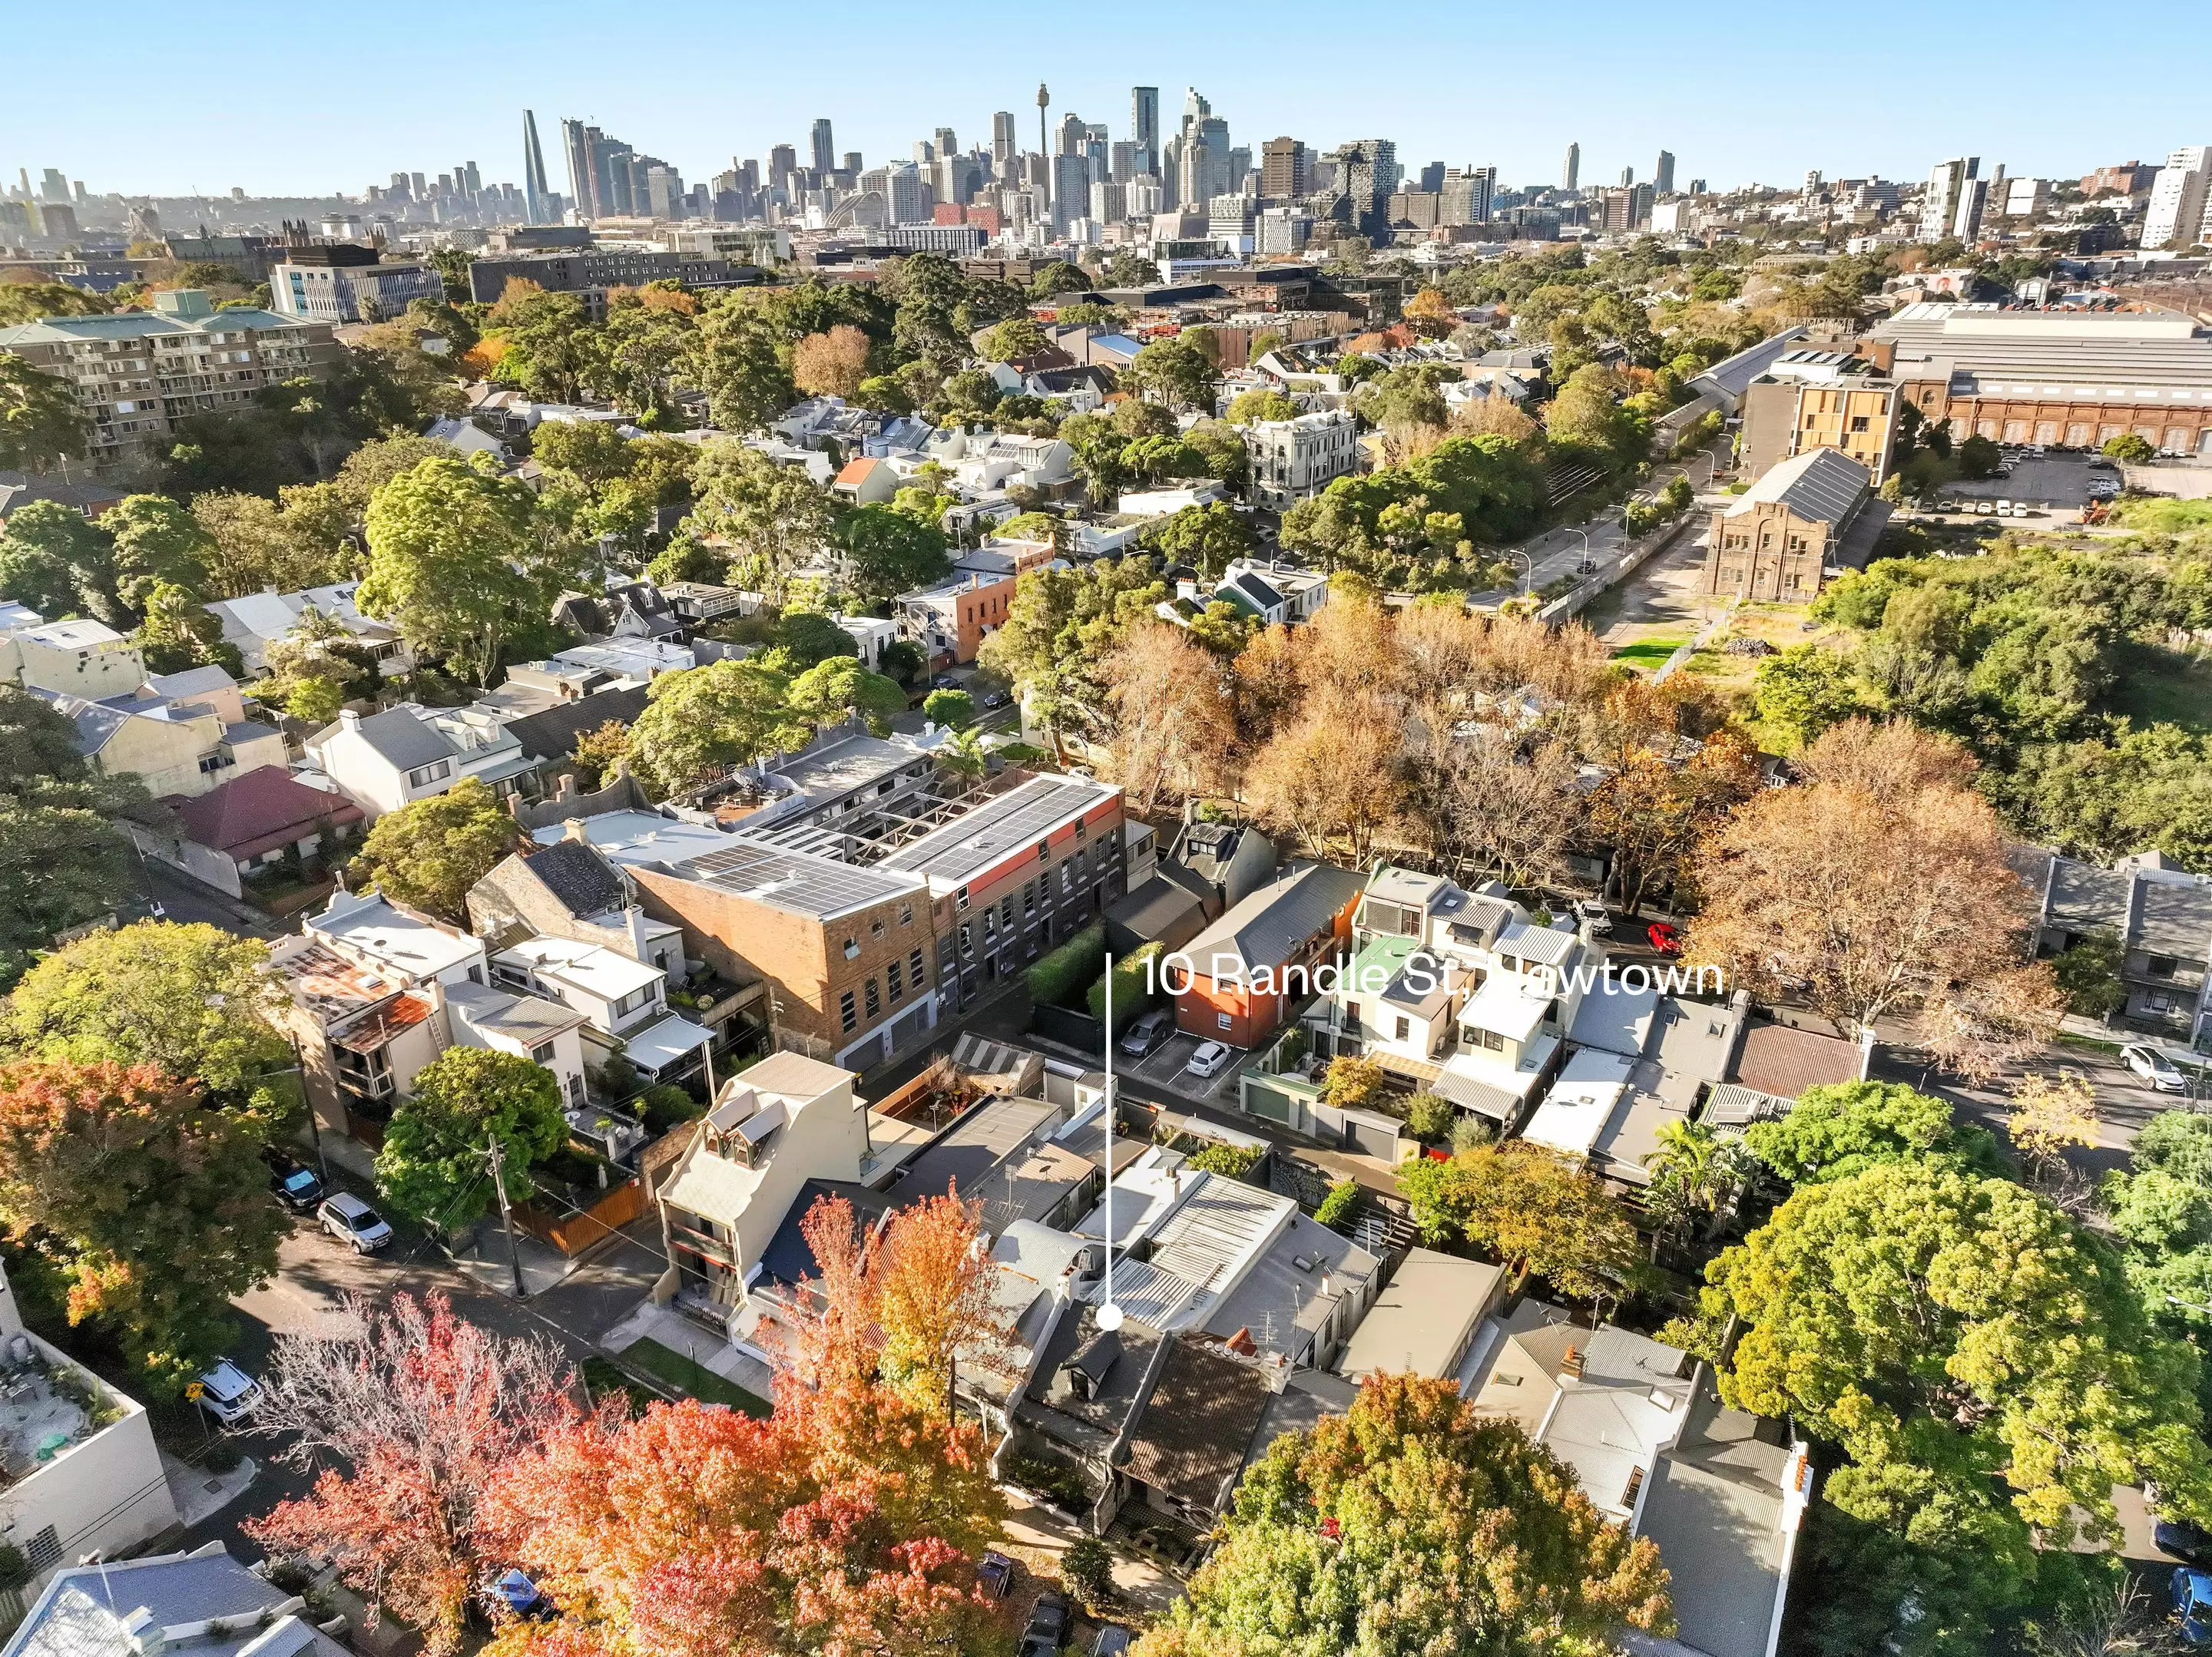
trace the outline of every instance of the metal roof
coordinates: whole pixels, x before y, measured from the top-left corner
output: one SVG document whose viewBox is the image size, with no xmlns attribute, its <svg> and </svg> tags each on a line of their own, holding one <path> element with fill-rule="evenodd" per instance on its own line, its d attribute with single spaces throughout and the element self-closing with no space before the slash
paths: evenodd
<svg viewBox="0 0 2212 1657">
<path fill-rule="evenodd" d="M 1187 953 L 1212 976 L 1215 956 L 1232 956 L 1243 972 L 1283 964 L 1358 895 L 1364 883 L 1359 872 L 1322 863 L 1297 866 L 1247 896 L 1186 946 Z"/>
<path fill-rule="evenodd" d="M 1837 525 L 1844 524 L 1865 498 L 1872 479 L 1867 468 L 1839 450 L 1818 447 L 1772 466 L 1724 514 L 1730 517 L 1747 513 L 1762 502 L 1781 504 L 1799 519 Z"/>
<path fill-rule="evenodd" d="M 408 770 L 458 756 L 460 750 L 434 725 L 405 708 L 393 708 L 361 719 L 355 729 L 371 748 L 395 768 Z"/>
<path fill-rule="evenodd" d="M 2212 404 L 2212 333 L 2184 315 L 2142 313 L 1988 312 L 1924 302 L 1907 307 L 1871 331 L 1870 337 L 1897 343 L 1899 379 L 1942 376 L 1960 392 L 2078 401 L 2152 400 Z"/>
</svg>

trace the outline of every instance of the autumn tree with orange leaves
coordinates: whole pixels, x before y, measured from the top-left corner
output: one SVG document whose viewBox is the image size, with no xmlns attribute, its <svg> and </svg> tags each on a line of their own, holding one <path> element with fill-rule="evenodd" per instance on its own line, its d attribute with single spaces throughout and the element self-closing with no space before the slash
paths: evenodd
<svg viewBox="0 0 2212 1657">
<path fill-rule="evenodd" d="M 1911 1017 L 1918 1040 L 1945 1065 L 1972 1079 L 1985 1079 L 2033 1050 L 2055 1029 L 2063 1005 L 2047 963 L 2032 960 L 2036 898 L 2008 859 L 2014 849 L 1988 804 L 1967 785 L 1974 763 L 1956 744 L 1905 724 L 1850 721 L 1826 731 L 1802 756 L 1805 786 L 1762 792 L 1715 834 L 1698 864 L 1705 908 L 1690 925 L 1684 951 L 1691 960 L 1717 964 L 1756 993 L 1771 994 L 1786 980 L 1804 983 L 1810 1005 L 1856 1036 L 1893 1017 Z"/>
<path fill-rule="evenodd" d="M 806 335 L 797 343 L 793 350 L 793 379 L 800 390 L 814 396 L 853 397 L 868 371 L 869 338 L 860 329 L 848 324 L 838 324 L 824 332 Z"/>
<path fill-rule="evenodd" d="M 586 1425 L 566 1364 L 549 1341 L 496 1336 L 457 1317 L 442 1293 L 420 1302 L 402 1292 L 381 1312 L 356 1298 L 344 1308 L 349 1328 L 341 1338 L 280 1336 L 264 1376 L 256 1429 L 290 1437 L 279 1458 L 301 1469 L 321 1468 L 309 1493 L 244 1525 L 246 1533 L 273 1554 L 325 1554 L 336 1559 L 346 1581 L 372 1603 L 385 1605 L 422 1632 L 432 1657 L 446 1657 L 464 1644 L 471 1608 L 503 1556 L 486 1527 L 482 1505 L 495 1475 L 558 1432 Z"/>
</svg>

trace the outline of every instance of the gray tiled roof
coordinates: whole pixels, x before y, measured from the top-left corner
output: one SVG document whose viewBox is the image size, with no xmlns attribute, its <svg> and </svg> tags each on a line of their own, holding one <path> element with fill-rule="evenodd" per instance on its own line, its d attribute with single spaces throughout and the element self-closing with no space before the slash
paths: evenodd
<svg viewBox="0 0 2212 1657">
<path fill-rule="evenodd" d="M 629 897 L 623 881 L 611 864 L 589 844 L 565 840 L 528 853 L 524 865 L 574 917 L 589 917 L 625 907 Z"/>
<path fill-rule="evenodd" d="M 1249 895 L 1185 947 L 1194 961 L 1210 968 L 1213 955 L 1233 956 L 1246 971 L 1281 965 L 1359 895 L 1364 881 L 1359 872 L 1322 863 L 1296 866 Z"/>
<path fill-rule="evenodd" d="M 2131 874 L 2102 868 L 2063 857 L 2057 861 L 2051 874 L 2046 925 L 2071 932 L 2087 933 L 2107 929 L 2124 937 L 2130 923 Z"/>
<path fill-rule="evenodd" d="M 2132 946 L 2156 955 L 2173 956 L 2188 962 L 2203 963 L 2212 952 L 2212 889 L 2191 883 L 2146 878 L 2139 881 L 2136 896 L 2137 926 Z"/>
<path fill-rule="evenodd" d="M 134 1657 L 137 1649 L 123 1622 L 143 1606 L 158 1628 L 173 1628 L 220 1618 L 236 1619 L 240 1627 L 232 1636 L 191 1641 L 191 1657 L 235 1657 L 276 1631 L 258 1621 L 290 1599 L 218 1548 L 212 1551 L 113 1562 L 102 1566 L 67 1568 L 56 1574 L 0 1652 L 0 1657 Z M 304 1638 L 287 1633 L 270 1649 L 283 1657 L 311 1643 L 321 1657 L 346 1657 L 343 1648 L 308 1627 Z"/>
<path fill-rule="evenodd" d="M 361 719 L 357 732 L 384 759 L 398 769 L 409 770 L 457 756 L 459 751 L 438 728 L 404 708 L 393 708 Z"/>
<path fill-rule="evenodd" d="M 1758 503 L 1779 503 L 1801 519 L 1838 525 L 1848 519 L 1865 498 L 1871 484 L 1871 474 L 1864 466 L 1839 450 L 1820 447 L 1771 467 L 1728 511 L 1729 517 L 1748 512 Z"/>
</svg>

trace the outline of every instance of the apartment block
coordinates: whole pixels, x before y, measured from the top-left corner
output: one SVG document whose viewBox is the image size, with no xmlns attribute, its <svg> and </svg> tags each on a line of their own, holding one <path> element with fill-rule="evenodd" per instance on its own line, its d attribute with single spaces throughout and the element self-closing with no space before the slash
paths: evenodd
<svg viewBox="0 0 2212 1657">
<path fill-rule="evenodd" d="M 1762 473 L 1791 457 L 1819 448 L 1838 449 L 1866 467 L 1877 488 L 1887 476 L 1901 387 L 1869 360 L 1844 350 L 1805 349 L 1786 351 L 1747 388 L 1741 403 L 1743 458 L 1755 473 Z"/>
<path fill-rule="evenodd" d="M 250 404 L 264 387 L 296 378 L 326 379 L 341 353 L 328 324 L 244 307 L 217 311 L 203 290 L 179 289 L 155 294 L 153 312 L 51 318 L 0 329 L 0 349 L 69 383 L 94 427 L 88 457 L 95 466 L 158 459 L 173 445 L 179 422 L 194 415 L 232 411 Z"/>
<path fill-rule="evenodd" d="M 1249 422 L 1242 428 L 1249 459 L 1252 500 L 1280 509 L 1319 492 L 1332 480 L 1356 470 L 1358 456 L 1355 419 L 1348 410 L 1331 410 L 1299 415 L 1285 421 Z"/>
<path fill-rule="evenodd" d="M 417 299 L 436 302 L 443 298 L 442 281 L 434 268 L 416 261 L 382 262 L 375 249 L 340 244 L 291 250 L 270 271 L 270 282 L 273 307 L 283 315 L 329 324 L 372 322 L 398 318 Z"/>
</svg>

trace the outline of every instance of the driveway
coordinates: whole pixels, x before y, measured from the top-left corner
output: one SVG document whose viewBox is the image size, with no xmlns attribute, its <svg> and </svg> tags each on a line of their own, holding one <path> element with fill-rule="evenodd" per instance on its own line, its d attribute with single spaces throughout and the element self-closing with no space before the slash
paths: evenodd
<svg viewBox="0 0 2212 1657">
<path fill-rule="evenodd" d="M 1203 1039 L 1178 1030 L 1164 1045 L 1140 1060 L 1116 1053 L 1115 1071 L 1118 1078 L 1139 1082 L 1194 1103 L 1222 1106 L 1236 1099 L 1236 1075 L 1251 1056 L 1231 1048 L 1230 1059 L 1220 1072 L 1209 1079 L 1190 1074 L 1185 1067 Z"/>
<path fill-rule="evenodd" d="M 2039 458 L 2024 457 L 2015 462 L 2012 476 L 1953 482 L 1942 487 L 1942 495 L 1945 500 L 2008 499 L 2057 510 L 2073 511 L 2087 503 L 2089 484 L 2100 479 L 2117 484 L 2121 476 L 2117 469 L 2092 468 L 2089 455 L 2048 455 Z"/>
</svg>

